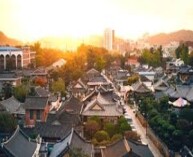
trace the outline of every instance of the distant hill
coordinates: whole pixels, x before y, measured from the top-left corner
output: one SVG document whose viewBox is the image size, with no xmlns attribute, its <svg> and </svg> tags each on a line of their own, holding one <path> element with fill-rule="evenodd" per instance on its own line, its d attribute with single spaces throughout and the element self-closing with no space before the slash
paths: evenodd
<svg viewBox="0 0 193 157">
<path fill-rule="evenodd" d="M 23 44 L 22 43 L 22 42 L 15 39 L 10 38 L 6 36 L 3 32 L 0 31 L 0 45 L 6 45 L 15 46 Z"/>
<path fill-rule="evenodd" d="M 162 33 L 148 37 L 147 40 L 150 44 L 164 45 L 170 43 L 172 41 L 176 41 L 178 42 L 182 41 L 186 42 L 188 41 L 193 42 L 193 31 L 189 30 L 181 30 L 179 31 L 170 33 L 166 34 L 167 33 Z"/>
<path fill-rule="evenodd" d="M 66 37 L 68 36 L 64 37 L 52 37 L 54 36 L 46 37 L 42 38 L 37 41 L 40 42 L 42 47 L 51 48 L 57 48 L 63 50 L 76 50 L 78 46 L 80 46 L 82 44 L 91 45 L 101 47 L 102 45 L 102 38 L 101 36 L 94 35 L 90 36 L 82 38 L 78 38 Z"/>
</svg>

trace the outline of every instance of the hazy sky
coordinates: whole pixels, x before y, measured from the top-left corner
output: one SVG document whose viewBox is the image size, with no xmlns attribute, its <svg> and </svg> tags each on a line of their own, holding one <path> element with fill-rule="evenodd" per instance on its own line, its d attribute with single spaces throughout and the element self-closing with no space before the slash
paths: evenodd
<svg viewBox="0 0 193 157">
<path fill-rule="evenodd" d="M 2 31 L 9 36 L 15 38 L 23 40 L 31 40 L 46 36 L 70 35 L 74 37 L 78 37 L 93 34 L 97 34 L 102 35 L 104 29 L 107 27 L 113 28 L 116 34 L 125 38 L 136 38 L 147 32 L 151 34 L 159 32 L 170 32 L 182 29 L 193 29 L 193 0 L 0 0 L 0 31 Z"/>
</svg>

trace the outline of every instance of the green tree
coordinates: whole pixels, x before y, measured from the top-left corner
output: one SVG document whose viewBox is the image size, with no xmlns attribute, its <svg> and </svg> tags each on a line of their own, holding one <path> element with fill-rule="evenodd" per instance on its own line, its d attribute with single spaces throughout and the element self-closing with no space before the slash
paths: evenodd
<svg viewBox="0 0 193 157">
<path fill-rule="evenodd" d="M 95 133 L 100 129 L 100 125 L 94 120 L 88 120 L 85 125 L 85 128 L 86 134 L 88 138 L 92 138 Z"/>
<path fill-rule="evenodd" d="M 0 132 L 12 132 L 16 129 L 17 123 L 13 116 L 10 114 L 6 112 L 0 112 Z"/>
<path fill-rule="evenodd" d="M 192 66 L 193 66 L 193 52 L 192 50 L 189 56 L 189 65 Z"/>
<path fill-rule="evenodd" d="M 111 138 L 115 133 L 116 135 L 117 130 L 115 124 L 114 124 L 110 122 L 108 124 L 107 122 L 104 126 L 104 129 L 109 135 Z"/>
<path fill-rule="evenodd" d="M 71 149 L 70 149 L 69 153 L 69 157 L 89 157 L 89 155 L 83 152 L 82 149 L 78 148 L 73 148 Z"/>
<path fill-rule="evenodd" d="M 64 92 L 65 92 L 65 84 L 63 80 L 62 79 L 58 79 L 57 81 L 52 82 L 51 88 L 54 93 L 61 92 L 59 93 Z"/>
<path fill-rule="evenodd" d="M 193 128 L 189 133 L 189 137 L 192 142 L 193 140 Z"/>
<path fill-rule="evenodd" d="M 140 140 L 140 135 L 135 131 L 127 131 L 125 132 L 125 136 L 128 140 L 129 139 L 136 141 Z"/>
<path fill-rule="evenodd" d="M 128 77 L 128 85 L 132 85 L 133 84 L 139 80 L 139 75 L 137 74 L 133 74 L 132 76 Z"/>
<path fill-rule="evenodd" d="M 146 64 L 147 64 L 154 67 L 161 66 L 162 64 L 162 52 L 163 54 L 162 49 L 162 47 L 161 46 L 157 49 L 152 48 L 148 49 L 144 49 L 142 52 L 142 54 L 139 60 L 141 62 L 139 63 Z"/>
<path fill-rule="evenodd" d="M 128 124 L 127 120 L 123 117 L 119 118 L 116 128 L 117 127 L 119 129 L 119 133 L 122 134 L 124 134 L 125 131 L 131 130 L 131 126 Z"/>
<path fill-rule="evenodd" d="M 114 142 L 120 140 L 123 136 L 120 134 L 114 134 L 111 139 L 111 142 Z"/>
<path fill-rule="evenodd" d="M 192 110 L 188 108 L 185 108 L 180 112 L 179 117 L 179 118 L 188 120 L 191 124 L 191 121 L 193 124 L 193 115 L 192 117 L 193 113 L 193 110 Z"/>
<path fill-rule="evenodd" d="M 97 142 L 101 143 L 99 142 L 105 141 L 109 141 L 110 139 L 110 138 L 107 132 L 103 130 L 99 131 L 97 131 L 94 136 L 94 137 L 97 141 Z"/>
<path fill-rule="evenodd" d="M 96 63 L 96 69 L 101 72 L 103 68 L 104 70 L 106 63 L 104 58 L 100 56 L 98 58 L 97 56 Z"/>
<path fill-rule="evenodd" d="M 176 56 L 176 58 L 181 58 L 183 60 L 185 64 L 188 64 L 189 62 L 189 50 L 187 45 L 183 43 L 182 43 L 176 48 L 175 52 Z"/>
<path fill-rule="evenodd" d="M 12 96 L 13 92 L 13 88 L 12 84 L 8 83 L 4 83 L 2 89 L 4 97 L 4 99 L 6 99 Z"/>
<path fill-rule="evenodd" d="M 21 86 L 18 86 L 13 89 L 13 93 L 14 97 L 20 101 L 20 102 L 24 102 L 27 94 L 28 94 L 28 90 L 27 86 L 23 85 L 19 85 Z"/>
<path fill-rule="evenodd" d="M 189 121 L 188 121 L 184 119 L 178 119 L 177 122 L 176 127 L 177 125 L 177 129 L 184 131 L 188 131 L 190 129 L 190 125 Z"/>
</svg>

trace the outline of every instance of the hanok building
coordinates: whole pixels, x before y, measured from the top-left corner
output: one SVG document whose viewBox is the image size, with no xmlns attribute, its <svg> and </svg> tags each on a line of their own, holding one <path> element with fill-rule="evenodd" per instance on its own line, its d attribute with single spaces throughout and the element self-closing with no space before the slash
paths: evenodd
<svg viewBox="0 0 193 157">
<path fill-rule="evenodd" d="M 177 100 L 178 98 L 182 98 L 186 100 L 192 104 L 193 104 L 193 86 L 191 85 L 179 85 L 178 87 L 178 85 L 174 88 L 170 87 L 172 88 L 170 88 L 166 91 L 164 92 L 169 96 L 170 100 Z"/>
<path fill-rule="evenodd" d="M 42 67 L 35 69 L 31 74 L 31 76 L 38 76 L 41 77 L 39 76 L 47 78 L 47 74 L 48 75 L 47 69 L 46 69 Z"/>
<path fill-rule="evenodd" d="M 50 109 L 50 105 L 48 99 L 48 97 L 26 97 L 26 99 L 24 103 L 25 115 L 25 126 L 28 127 L 34 127 L 37 121 L 44 122 L 46 122 L 48 114 Z"/>
<path fill-rule="evenodd" d="M 82 79 L 83 83 L 84 81 L 87 86 L 89 90 L 93 90 L 99 86 L 101 85 L 105 87 L 105 88 L 109 88 L 111 87 L 109 82 L 102 76 L 100 72 L 94 69 L 89 69 L 91 70 L 87 71 L 85 75 Z"/>
<path fill-rule="evenodd" d="M 130 101 L 132 99 L 136 100 L 140 100 L 142 96 L 143 97 L 147 96 L 152 95 L 152 91 L 143 83 L 140 81 L 137 82 L 132 85 L 132 90 L 130 91 L 128 91 L 127 95 Z"/>
<path fill-rule="evenodd" d="M 104 157 L 131 157 L 129 156 L 133 157 L 134 154 L 128 144 L 125 138 L 123 138 L 116 142 L 101 148 L 101 156 Z"/>
<path fill-rule="evenodd" d="M 193 84 L 193 67 L 189 66 L 183 66 L 182 68 L 181 66 L 177 74 L 177 79 L 178 83 L 185 85 L 188 85 Z"/>
<path fill-rule="evenodd" d="M 51 157 L 67 156 L 74 151 L 74 153 L 79 150 L 80 150 L 80 153 L 87 155 L 89 157 L 94 157 L 94 152 L 93 145 L 85 140 L 72 128 L 72 129 L 67 135 L 65 138 L 58 142 L 54 145 L 52 150 L 50 156 Z"/>
<path fill-rule="evenodd" d="M 153 90 L 155 94 L 155 98 L 158 99 L 159 99 L 164 96 L 166 95 L 165 92 L 166 91 L 170 88 L 169 83 L 168 85 L 167 79 L 164 79 L 163 78 L 159 79 L 156 83 L 153 84 Z"/>
<path fill-rule="evenodd" d="M 25 115 L 25 111 L 23 107 L 23 103 L 22 105 L 16 98 L 12 96 L 12 97 L 9 98 L 0 102 L 0 109 L 1 107 L 0 111 L 4 111 L 8 112 L 13 115 L 19 118 L 19 117 L 23 117 Z"/>
<path fill-rule="evenodd" d="M 126 82 L 127 84 L 128 78 L 130 75 L 128 71 L 126 70 L 118 70 L 117 72 L 113 77 L 113 81 L 117 87 L 119 86 L 123 86 Z"/>
<path fill-rule="evenodd" d="M 78 79 L 78 81 L 74 82 L 72 85 L 71 89 L 70 89 L 73 95 L 78 98 L 83 99 L 81 98 L 85 97 L 87 90 L 87 86 L 83 83 L 81 79 Z"/>
<path fill-rule="evenodd" d="M 81 113 L 82 118 L 85 123 L 90 117 L 96 116 L 100 118 L 102 122 L 106 122 L 107 121 L 115 123 L 117 123 L 117 120 L 121 117 L 122 113 L 122 108 L 117 104 L 104 98 L 101 94 L 100 91 L 97 96 L 92 100 L 86 104 Z"/>
<path fill-rule="evenodd" d="M 42 87 L 38 86 L 36 87 L 35 88 L 35 96 L 42 97 L 48 97 L 48 99 L 50 106 L 50 111 L 53 110 L 57 110 L 59 109 L 61 105 L 61 101 L 60 94 L 53 94 L 51 93 L 47 90 Z"/>
<path fill-rule="evenodd" d="M 69 132 L 72 128 L 72 127 L 77 130 L 75 131 L 81 132 L 82 128 L 80 127 L 81 123 L 80 116 L 79 114 L 81 110 L 83 104 L 76 98 L 72 96 L 70 99 L 66 100 L 60 108 L 61 109 L 54 111 L 56 112 L 50 112 L 45 122 L 39 121 L 38 120 L 33 128 L 23 128 L 24 131 L 30 136 L 30 135 L 39 134 L 45 142 L 55 142 L 59 140 L 62 140 Z"/>
<path fill-rule="evenodd" d="M 169 87 L 168 79 L 170 79 L 164 76 L 163 77 L 158 80 L 158 81 L 153 84 L 153 87 L 154 91 L 159 91 L 157 92 L 162 91 L 166 91 Z"/>
<path fill-rule="evenodd" d="M 100 72 L 93 68 L 89 70 L 86 72 L 87 77 L 89 78 L 100 77 L 101 76 Z"/>
<path fill-rule="evenodd" d="M 29 137 L 25 135 L 23 131 L 22 132 L 20 128 L 19 129 L 19 125 L 11 137 L 7 140 L 1 143 L 0 148 L 0 156 L 11 157 L 34 157 L 39 156 L 39 151 L 41 143 L 41 138 L 38 138 L 35 140 L 30 139 Z"/>
<path fill-rule="evenodd" d="M 145 145 L 138 142 L 137 141 L 127 140 L 129 146 L 132 151 L 135 155 L 134 157 L 153 157 L 153 155 L 148 146 L 149 145 Z M 129 155 L 128 157 L 130 157 Z"/>
<path fill-rule="evenodd" d="M 22 77 L 13 72 L 1 72 L 0 75 L 0 93 L 2 89 L 5 84 L 9 84 L 15 87 L 16 86 L 20 85 L 21 83 L 21 81 Z"/>
<path fill-rule="evenodd" d="M 98 157 L 153 157 L 153 155 L 148 146 L 149 145 L 145 145 L 129 140 L 125 140 L 127 139 L 123 138 L 113 143 L 106 146 L 96 147 L 95 148 L 95 156 Z"/>
<path fill-rule="evenodd" d="M 136 56 L 130 56 L 126 62 L 124 63 L 127 65 L 133 67 L 138 67 L 140 64 L 138 60 L 138 57 Z"/>
<path fill-rule="evenodd" d="M 87 94 L 82 100 L 82 101 L 85 105 L 91 101 L 96 98 L 99 93 L 101 94 L 103 98 L 114 104 L 115 103 L 120 100 L 120 97 L 112 90 L 107 90 L 102 86 L 100 86 L 93 91 Z"/>
<path fill-rule="evenodd" d="M 173 74 L 171 73 L 176 74 L 177 73 L 181 65 L 182 67 L 184 64 L 184 63 L 181 59 L 177 59 L 174 61 L 166 62 L 166 73 L 169 74 Z"/>
<path fill-rule="evenodd" d="M 0 70 L 13 69 L 17 69 L 26 68 L 34 61 L 35 57 L 35 52 L 32 52 L 29 47 L 25 47 L 21 48 L 12 47 L 4 46 L 5 47 L 0 47 Z"/>
</svg>

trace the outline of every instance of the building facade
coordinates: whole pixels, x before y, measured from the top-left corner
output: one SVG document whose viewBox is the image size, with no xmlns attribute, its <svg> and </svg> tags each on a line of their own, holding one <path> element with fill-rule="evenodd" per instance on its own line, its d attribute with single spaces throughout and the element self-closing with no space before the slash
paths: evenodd
<svg viewBox="0 0 193 157">
<path fill-rule="evenodd" d="M 106 48 L 108 50 L 113 50 L 114 49 L 115 31 L 109 28 L 107 28 L 106 30 L 105 28 L 104 35 L 104 48 Z"/>
<path fill-rule="evenodd" d="M 30 47 L 16 48 L 17 47 L 2 46 L 4 47 L 0 47 L 0 70 L 18 69 L 29 67 L 27 66 L 34 61 L 35 57 L 35 52 L 32 52 L 30 49 Z"/>
</svg>

